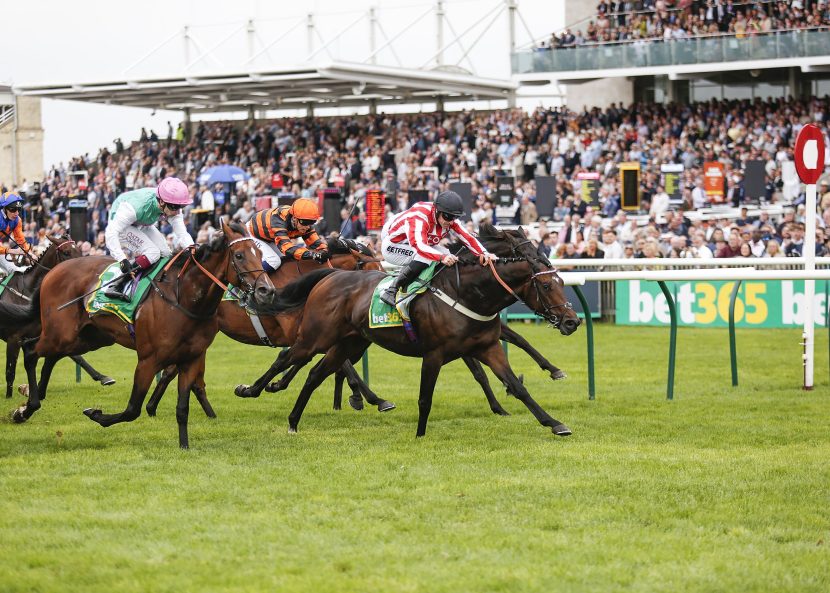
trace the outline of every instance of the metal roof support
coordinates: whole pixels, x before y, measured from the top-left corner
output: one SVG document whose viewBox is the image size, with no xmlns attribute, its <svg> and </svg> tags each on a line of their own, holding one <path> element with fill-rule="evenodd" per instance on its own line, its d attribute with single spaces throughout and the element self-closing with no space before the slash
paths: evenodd
<svg viewBox="0 0 830 593">
<path fill-rule="evenodd" d="M 314 21 L 312 13 L 308 13 L 306 21 L 307 54 L 309 61 L 314 54 L 314 43 L 313 39 L 314 29 Z"/>
<path fill-rule="evenodd" d="M 246 60 L 245 64 L 249 64 L 259 56 L 267 52 L 272 47 L 281 41 L 302 23 L 307 22 L 307 18 L 300 18 L 289 28 L 283 32 L 284 33 L 263 47 L 264 48 Z"/>
<path fill-rule="evenodd" d="M 247 41 L 248 59 L 252 59 L 254 48 L 256 35 L 256 31 L 253 19 L 249 18 L 247 22 L 246 33 L 247 31 Z"/>
<path fill-rule="evenodd" d="M 461 44 L 460 39 L 455 30 L 451 22 L 448 17 L 445 17 L 446 24 L 449 28 L 451 33 L 455 36 L 456 41 L 460 49 L 464 52 L 464 46 Z M 470 72 L 474 74 L 476 73 L 476 69 L 469 56 L 466 59 L 470 67 Z"/>
<path fill-rule="evenodd" d="M 210 49 L 202 51 L 192 62 L 185 62 L 185 73 L 194 65 L 209 55 L 233 37 L 244 28 L 248 29 L 249 33 L 248 37 L 250 43 L 250 33 L 249 24 L 252 22 L 250 21 L 234 29 L 225 37 L 221 39 L 218 43 L 214 44 Z"/>
<path fill-rule="evenodd" d="M 340 32 L 323 45 L 315 50 L 309 55 L 307 59 L 310 60 L 320 52 L 327 49 L 329 46 L 356 25 L 365 19 L 365 15 L 361 15 L 344 28 L 340 30 Z"/>
<path fill-rule="evenodd" d="M 376 8 L 374 5 L 369 8 L 369 37 L 370 59 L 370 63 L 376 64 L 376 27 L 377 23 Z"/>
<path fill-rule="evenodd" d="M 498 19 L 501 15 L 501 10 L 495 13 L 495 14 L 491 20 L 479 35 L 467 49 L 455 65 L 457 66 L 468 56 L 470 52 L 478 43 L 489 30 Z M 506 1 L 510 2 L 513 0 L 508 0 Z"/>
<path fill-rule="evenodd" d="M 436 60 L 436 66 L 441 66 L 443 62 L 443 53 L 442 49 L 443 45 L 443 22 L 445 14 L 443 3 L 443 0 L 437 0 L 436 7 L 436 15 L 437 19 L 436 26 L 436 45 L 437 49 Z"/>
<path fill-rule="evenodd" d="M 515 17 L 517 9 L 516 0 L 504 0 L 508 11 L 508 25 L 509 45 L 509 49 L 511 53 L 515 51 L 516 47 L 515 22 Z"/>
<path fill-rule="evenodd" d="M 430 6 L 430 8 L 413 21 L 408 23 L 397 33 L 391 38 L 387 39 L 387 41 L 371 53 L 367 58 L 363 60 L 363 63 L 369 62 L 376 55 L 390 45 L 403 34 L 411 30 L 412 26 L 433 12 L 433 10 Z M 431 61 L 434 58 L 430 58 Z"/>
<path fill-rule="evenodd" d="M 188 27 L 184 26 L 184 31 L 178 30 L 175 32 L 145 55 L 122 71 L 122 75 L 126 75 L 131 70 L 143 62 L 148 58 L 181 34 L 182 32 L 186 41 L 188 35 L 187 31 Z"/>
<path fill-rule="evenodd" d="M 457 42 L 460 43 L 460 39 L 492 15 L 494 12 L 504 10 L 504 5 L 500 2 L 489 10 L 478 20 L 467 28 L 462 34 L 448 44 L 446 44 L 435 54 L 429 57 L 429 58 L 421 67 L 422 69 L 427 67 L 438 55 L 440 53 L 444 51 Z"/>
<path fill-rule="evenodd" d="M 390 46 L 390 50 L 395 59 L 400 67 L 404 67 L 402 62 L 396 52 L 394 46 Z M 378 20 L 377 24 L 378 28 L 386 41 L 389 41 L 389 38 L 380 22 Z"/>
</svg>

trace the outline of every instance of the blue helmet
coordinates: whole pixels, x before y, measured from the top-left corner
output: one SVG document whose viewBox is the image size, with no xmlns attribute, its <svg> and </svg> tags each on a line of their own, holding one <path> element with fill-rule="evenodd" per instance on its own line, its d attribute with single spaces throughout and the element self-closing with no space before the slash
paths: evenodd
<svg viewBox="0 0 830 593">
<path fill-rule="evenodd" d="M 2 196 L 2 200 L 0 200 L 0 208 L 5 208 L 13 204 L 18 203 L 22 204 L 24 200 L 19 194 L 12 192 L 5 192 Z"/>
</svg>

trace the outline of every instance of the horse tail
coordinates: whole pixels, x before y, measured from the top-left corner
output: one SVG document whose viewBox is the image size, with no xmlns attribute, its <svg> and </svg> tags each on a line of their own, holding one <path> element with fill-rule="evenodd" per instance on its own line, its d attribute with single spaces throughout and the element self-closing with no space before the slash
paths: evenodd
<svg viewBox="0 0 830 593">
<path fill-rule="evenodd" d="M 22 305 L 7 303 L 0 301 L 0 319 L 2 319 L 4 325 L 16 324 L 21 325 L 25 325 L 40 318 L 40 287 L 39 285 L 31 296 L 30 304 Z"/>
<path fill-rule="evenodd" d="M 284 311 L 300 307 L 304 305 L 312 289 L 325 277 L 337 271 L 329 268 L 323 268 L 303 275 L 299 278 L 283 287 L 280 291 L 277 299 L 273 307 L 274 312 Z"/>
</svg>

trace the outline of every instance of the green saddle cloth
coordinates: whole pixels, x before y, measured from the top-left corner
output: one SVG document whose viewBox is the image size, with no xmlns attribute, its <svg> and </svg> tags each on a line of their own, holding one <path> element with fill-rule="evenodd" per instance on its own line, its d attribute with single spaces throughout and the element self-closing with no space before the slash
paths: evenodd
<svg viewBox="0 0 830 593">
<path fill-rule="evenodd" d="M 85 305 L 86 310 L 90 315 L 102 313 L 107 313 L 115 315 L 127 323 L 134 324 L 135 313 L 151 285 L 151 281 L 162 271 L 169 258 L 163 257 L 147 272 L 142 275 L 137 287 L 133 290 L 131 300 L 127 302 L 117 298 L 111 298 L 104 294 L 109 285 L 93 293 Z M 99 277 L 97 288 L 123 274 L 117 261 L 106 268 Z"/>
<path fill-rule="evenodd" d="M 403 321 L 400 313 L 396 307 L 392 307 L 380 300 L 380 294 L 389 286 L 394 282 L 395 276 L 386 276 L 376 287 L 373 293 L 369 313 L 369 327 L 373 329 L 376 328 L 399 327 L 403 326 Z M 422 271 L 416 280 L 407 287 L 406 294 L 410 294 L 414 286 L 415 288 L 414 294 L 420 294 L 426 291 L 435 272 L 438 262 L 434 262 L 429 267 Z"/>
<path fill-rule="evenodd" d="M 1 281 L 0 282 L 0 296 L 3 296 L 2 295 L 5 290 L 7 285 L 16 272 L 11 272 Z"/>
</svg>

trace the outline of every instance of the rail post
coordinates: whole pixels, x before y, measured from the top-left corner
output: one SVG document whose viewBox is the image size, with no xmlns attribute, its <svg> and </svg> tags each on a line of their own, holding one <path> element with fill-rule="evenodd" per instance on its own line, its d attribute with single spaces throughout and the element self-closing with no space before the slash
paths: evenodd
<svg viewBox="0 0 830 593">
<path fill-rule="evenodd" d="M 583 311 L 586 328 L 587 340 L 588 376 L 588 382 L 589 400 L 595 400 L 595 376 L 594 353 L 593 325 L 587 300 L 578 285 L 573 285 L 573 288 L 581 304 Z"/>
<path fill-rule="evenodd" d="M 737 354 L 736 343 L 735 318 L 734 314 L 737 295 L 743 280 L 737 280 L 734 285 L 730 295 L 729 314 L 729 336 L 730 354 L 731 370 L 732 386 L 738 386 Z"/>
<path fill-rule="evenodd" d="M 673 400 L 676 353 L 677 321 L 676 308 L 674 300 L 664 281 L 660 280 L 658 284 L 666 299 L 670 314 L 671 327 L 670 334 L 669 357 L 668 373 L 667 400 Z"/>
</svg>

